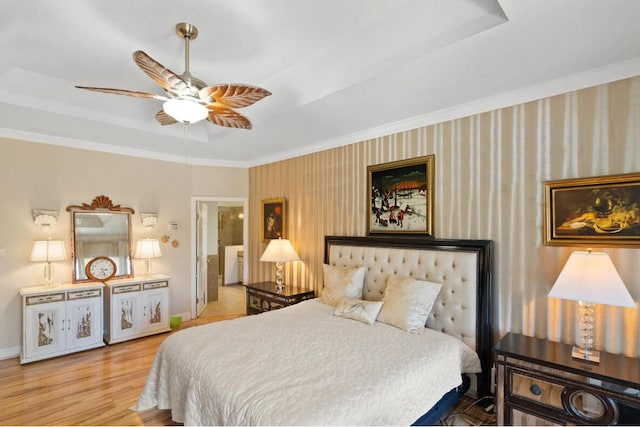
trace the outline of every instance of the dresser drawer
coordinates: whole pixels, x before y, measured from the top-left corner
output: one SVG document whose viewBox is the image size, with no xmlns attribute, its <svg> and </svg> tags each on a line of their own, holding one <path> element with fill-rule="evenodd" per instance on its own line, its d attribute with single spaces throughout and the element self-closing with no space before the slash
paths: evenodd
<svg viewBox="0 0 640 427">
<path fill-rule="evenodd" d="M 511 374 L 511 386 L 510 393 L 512 396 L 536 402 L 556 409 L 563 410 L 562 395 L 565 386 L 549 381 L 530 376 L 516 370 L 509 370 Z"/>
</svg>

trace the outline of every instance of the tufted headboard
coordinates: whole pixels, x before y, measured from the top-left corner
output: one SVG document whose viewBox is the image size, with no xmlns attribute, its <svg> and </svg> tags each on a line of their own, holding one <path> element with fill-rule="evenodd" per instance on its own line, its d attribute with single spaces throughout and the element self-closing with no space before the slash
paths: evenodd
<svg viewBox="0 0 640 427">
<path fill-rule="evenodd" d="M 427 322 L 427 327 L 446 333 L 460 339 L 477 352 L 481 360 L 483 373 L 478 376 L 478 393 L 482 396 L 490 393 L 491 350 L 492 342 L 491 297 L 492 259 L 492 240 L 447 240 L 422 237 L 386 236 L 363 237 L 325 236 L 325 263 L 342 267 L 357 267 L 366 265 L 367 269 L 362 297 L 367 300 L 382 300 L 388 276 L 395 275 L 412 277 L 416 279 L 442 283 L 442 288 Z"/>
</svg>

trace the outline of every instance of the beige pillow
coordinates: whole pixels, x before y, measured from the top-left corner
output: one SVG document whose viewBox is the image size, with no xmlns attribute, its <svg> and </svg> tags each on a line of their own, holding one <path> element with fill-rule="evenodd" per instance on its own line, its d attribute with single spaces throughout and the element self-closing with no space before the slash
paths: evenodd
<svg viewBox="0 0 640 427">
<path fill-rule="evenodd" d="M 374 324 L 377 316 L 383 304 L 382 301 L 367 301 L 358 299 L 343 297 L 338 300 L 334 310 L 333 315 L 359 321 L 370 325 Z"/>
<path fill-rule="evenodd" d="M 362 299 L 362 292 L 364 279 L 366 271 L 365 266 L 352 269 L 348 268 L 344 268 L 323 264 L 323 288 L 321 297 L 321 301 L 326 304 L 334 306 L 340 298 L 345 297 L 358 299 Z"/>
<path fill-rule="evenodd" d="M 408 277 L 389 276 L 388 278 L 383 300 L 383 305 L 376 320 L 392 325 L 409 332 L 422 332 L 425 327 L 427 319 L 432 309 L 442 285 L 437 283 L 416 280 Z"/>
</svg>

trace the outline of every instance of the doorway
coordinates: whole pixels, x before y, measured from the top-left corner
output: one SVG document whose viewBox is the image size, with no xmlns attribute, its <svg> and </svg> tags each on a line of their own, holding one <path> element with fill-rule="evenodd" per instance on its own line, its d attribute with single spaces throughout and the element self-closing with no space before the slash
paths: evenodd
<svg viewBox="0 0 640 427">
<path fill-rule="evenodd" d="M 240 284 L 244 277 L 248 277 L 248 266 L 243 261 L 248 251 L 248 200 L 244 198 L 214 197 L 192 197 L 192 227 L 193 233 L 192 258 L 192 319 L 212 310 L 224 312 L 238 310 L 234 307 L 225 307 L 232 304 L 237 305 L 240 295 L 244 301 L 244 289 Z M 228 286 L 221 292 L 221 286 Z"/>
</svg>

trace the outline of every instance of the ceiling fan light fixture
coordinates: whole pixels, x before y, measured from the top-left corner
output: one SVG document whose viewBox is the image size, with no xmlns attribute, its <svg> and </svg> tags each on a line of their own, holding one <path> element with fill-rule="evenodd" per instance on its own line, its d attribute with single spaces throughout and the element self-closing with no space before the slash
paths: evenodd
<svg viewBox="0 0 640 427">
<path fill-rule="evenodd" d="M 163 105 L 163 110 L 169 115 L 178 121 L 183 123 L 190 124 L 195 123 L 204 119 L 208 116 L 209 111 L 204 105 L 190 100 L 182 99 L 173 99 L 166 101 Z"/>
</svg>

